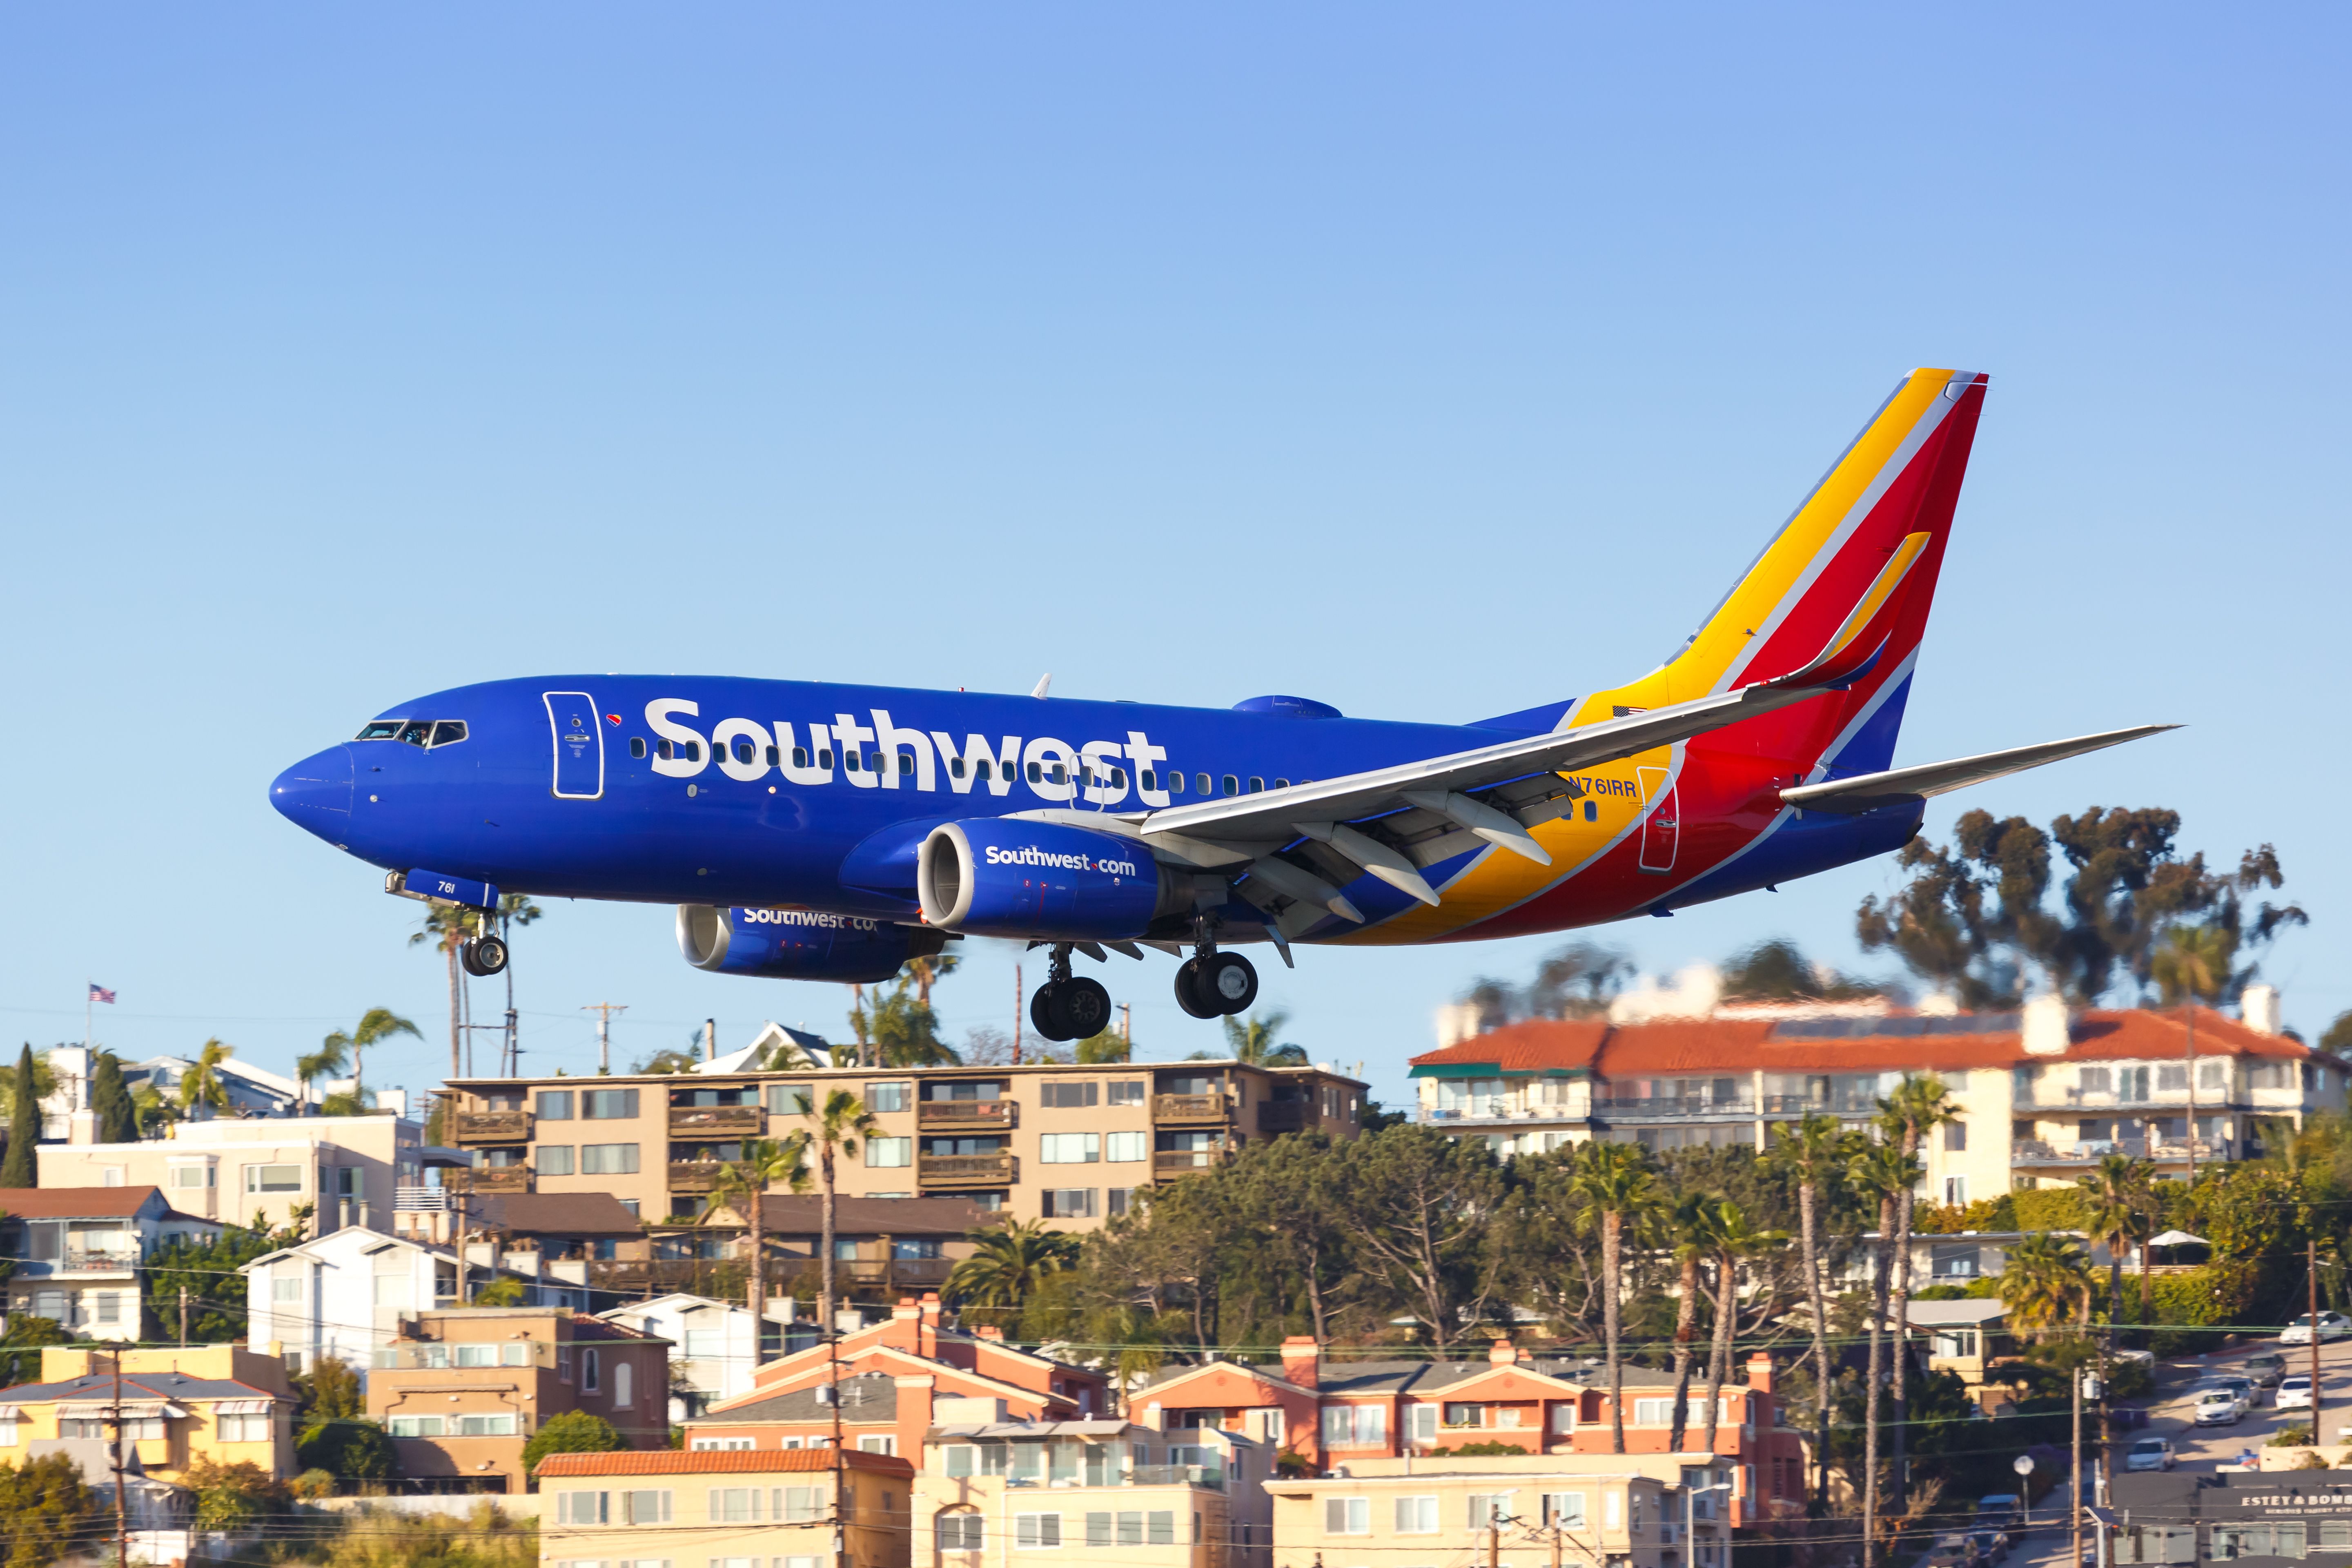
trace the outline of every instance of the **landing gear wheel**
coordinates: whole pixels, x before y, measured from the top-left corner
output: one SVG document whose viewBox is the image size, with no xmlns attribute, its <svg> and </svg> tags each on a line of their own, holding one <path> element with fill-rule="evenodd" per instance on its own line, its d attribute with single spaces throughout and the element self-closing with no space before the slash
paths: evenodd
<svg viewBox="0 0 2352 1568">
<path fill-rule="evenodd" d="M 1052 1010 L 1063 1031 L 1059 1039 L 1086 1039 L 1099 1033 L 1108 1025 L 1113 1005 L 1106 987 L 1089 977 L 1076 977 L 1057 985 Z"/>
<path fill-rule="evenodd" d="M 1175 975 L 1174 987 L 1175 997 L 1181 1008 L 1188 1015 L 1197 1019 L 1207 1020 L 1220 1016 L 1220 1009 L 1202 994 L 1200 984 L 1201 959 L 1191 959 L 1181 963 Z"/>
<path fill-rule="evenodd" d="M 458 949 L 459 964 L 466 973 L 478 977 L 484 976 L 486 973 L 479 965 L 476 951 L 476 940 L 469 938 L 460 942 Z"/>
<path fill-rule="evenodd" d="M 475 973 L 484 976 L 497 975 L 506 968 L 509 961 L 509 949 L 503 940 L 494 935 L 484 935 L 474 940 L 471 946 Z"/>
<path fill-rule="evenodd" d="M 1060 1025 L 1055 1001 L 1058 990 L 1058 983 L 1050 982 L 1040 986 L 1033 995 L 1029 1010 L 1031 1024 L 1039 1037 L 1049 1041 L 1060 1041 L 1070 1037 Z"/>
<path fill-rule="evenodd" d="M 1228 1016 L 1242 1014 L 1254 1004 L 1258 989 L 1258 980 L 1255 968 L 1245 957 L 1234 952 L 1217 952 L 1204 961 L 1200 990 L 1216 1013 Z"/>
</svg>

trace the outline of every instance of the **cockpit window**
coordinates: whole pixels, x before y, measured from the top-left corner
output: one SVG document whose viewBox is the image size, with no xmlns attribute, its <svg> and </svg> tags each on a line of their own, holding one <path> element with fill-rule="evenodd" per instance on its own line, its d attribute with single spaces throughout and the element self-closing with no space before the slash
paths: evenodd
<svg viewBox="0 0 2352 1568">
<path fill-rule="evenodd" d="M 394 740 L 398 738 L 407 721 L 403 720 L 373 721 L 364 726 L 354 739 L 360 741 Z"/>
<path fill-rule="evenodd" d="M 358 741 L 397 741 L 424 749 L 458 743 L 469 738 L 466 721 L 395 719 L 369 721 L 354 738 Z"/>
<path fill-rule="evenodd" d="M 403 726 L 397 737 L 403 742 L 424 748 L 428 745 L 432 725 L 430 721 L 412 721 Z"/>
<path fill-rule="evenodd" d="M 439 721 L 433 725 L 431 744 L 436 747 L 461 742 L 468 737 L 466 722 L 457 721 Z"/>
</svg>

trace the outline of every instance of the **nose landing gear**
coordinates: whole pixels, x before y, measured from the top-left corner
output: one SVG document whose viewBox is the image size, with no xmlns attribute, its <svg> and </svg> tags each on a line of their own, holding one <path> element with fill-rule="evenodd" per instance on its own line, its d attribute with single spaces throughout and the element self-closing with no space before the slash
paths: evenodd
<svg viewBox="0 0 2352 1568">
<path fill-rule="evenodd" d="M 1089 1037 L 1108 1027 L 1113 1006 L 1107 989 L 1092 978 L 1072 976 L 1070 963 L 1071 943 L 1054 943 L 1050 952 L 1049 980 L 1034 993 L 1030 1006 L 1031 1022 L 1038 1034 L 1048 1040 L 1060 1041 Z"/>
<path fill-rule="evenodd" d="M 508 946 L 500 937 L 488 933 L 467 940 L 460 944 L 458 953 L 460 964 L 470 974 L 479 977 L 492 976 L 500 973 L 506 968 L 509 959 Z"/>
</svg>

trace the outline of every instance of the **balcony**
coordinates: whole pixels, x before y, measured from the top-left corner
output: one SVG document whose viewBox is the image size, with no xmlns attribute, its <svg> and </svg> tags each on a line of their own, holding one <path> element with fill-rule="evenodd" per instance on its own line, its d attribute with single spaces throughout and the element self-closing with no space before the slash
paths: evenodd
<svg viewBox="0 0 2352 1568">
<path fill-rule="evenodd" d="M 1473 1126 L 1506 1125 L 1532 1122 L 1583 1124 L 1589 1120 L 1585 1111 L 1564 1105 L 1517 1106 L 1506 1100 L 1473 1100 L 1461 1104 L 1423 1109 L 1420 1118 L 1424 1123 L 1440 1122 L 1451 1125 Z"/>
<path fill-rule="evenodd" d="M 1593 1115 L 1613 1121 L 1739 1118 L 1752 1119 L 1757 1113 L 1757 1101 L 1748 1098 L 1717 1099 L 1712 1097 L 1674 1099 L 1596 1096 L 1592 1103 Z"/>
<path fill-rule="evenodd" d="M 586 1264 L 586 1284 L 590 1289 L 620 1292 L 644 1291 L 651 1293 L 698 1289 L 724 1259 L 623 1259 L 619 1260 L 589 1260 Z"/>
<path fill-rule="evenodd" d="M 2012 1148 L 2012 1165 L 2088 1165 L 2113 1152 L 2161 1162 L 2186 1161 L 2192 1156 L 2204 1161 L 2227 1158 L 2228 1143 L 2217 1141 L 2153 1141 L 2142 1138 L 2084 1141 L 2063 1149 L 2040 1140 L 2017 1140 Z"/>
<path fill-rule="evenodd" d="M 526 1142 L 531 1139 L 534 1120 L 531 1112 L 524 1110 L 498 1110 L 494 1111 L 457 1111 L 451 1119 L 450 1134 L 455 1144 L 461 1147 L 486 1144 L 506 1144 Z"/>
<path fill-rule="evenodd" d="M 470 1169 L 453 1169 L 444 1172 L 443 1187 L 453 1193 L 481 1194 L 525 1194 L 532 1191 L 532 1171 L 527 1164 Z"/>
<path fill-rule="evenodd" d="M 699 1135 L 716 1137 L 759 1136 L 764 1132 L 766 1112 L 759 1106 L 719 1106 L 716 1107 L 670 1107 L 668 1113 L 668 1131 L 673 1137 Z"/>
<path fill-rule="evenodd" d="M 961 1131 L 1009 1130 L 1017 1124 L 1017 1104 L 1012 1100 L 922 1100 L 917 1106 L 919 1131 Z"/>
<path fill-rule="evenodd" d="M 69 1248 L 55 1266 L 55 1272 L 61 1274 L 109 1274 L 131 1272 L 138 1267 L 139 1260 L 136 1253 Z"/>
<path fill-rule="evenodd" d="M 671 1161 L 667 1166 L 667 1185 L 670 1192 L 688 1194 L 708 1194 L 715 1190 L 725 1163 L 718 1161 Z"/>
<path fill-rule="evenodd" d="M 893 1258 L 871 1260 L 847 1260 L 837 1263 L 838 1277 L 853 1284 L 878 1286 L 886 1291 L 895 1288 L 919 1288 L 935 1290 L 942 1286 L 956 1262 L 950 1258 Z"/>
<path fill-rule="evenodd" d="M 399 1184 L 394 1189 L 394 1213 L 444 1213 L 449 1211 L 448 1191 L 446 1187 L 419 1184 Z"/>
<path fill-rule="evenodd" d="M 1154 1152 L 1153 1170 L 1155 1177 L 1171 1177 L 1188 1173 L 1222 1163 L 1230 1153 L 1229 1148 L 1221 1147 L 1186 1151 L 1163 1151 Z"/>
<path fill-rule="evenodd" d="M 1018 1181 L 1018 1158 L 1010 1152 L 953 1155 L 918 1154 L 917 1159 L 917 1182 L 920 1188 L 989 1188 L 1011 1185 Z"/>
<path fill-rule="evenodd" d="M 1176 1095 L 1161 1094 L 1152 1097 L 1152 1119 L 1160 1123 L 1205 1123 L 1224 1124 L 1229 1119 L 1229 1103 L 1223 1095 Z"/>
<path fill-rule="evenodd" d="M 1225 1475 L 1222 1466 L 1171 1465 L 1134 1465 L 1122 1479 L 1123 1484 L 1133 1486 L 1190 1485 L 1223 1491 L 1225 1488 Z"/>
<path fill-rule="evenodd" d="M 1276 1134 L 1298 1131 L 1307 1124 L 1309 1106 L 1304 1101 L 1264 1101 L 1257 1106 L 1257 1129 L 1261 1133 Z"/>
</svg>

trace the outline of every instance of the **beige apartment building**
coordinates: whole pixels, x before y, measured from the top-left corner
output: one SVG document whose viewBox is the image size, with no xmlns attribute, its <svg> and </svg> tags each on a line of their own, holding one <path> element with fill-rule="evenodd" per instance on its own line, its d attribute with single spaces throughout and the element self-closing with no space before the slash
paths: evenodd
<svg viewBox="0 0 2352 1568">
<path fill-rule="evenodd" d="M 1167 1064 L 1006 1066 L 453 1080 L 450 1138 L 478 1161 L 464 1179 L 475 1192 L 611 1193 L 644 1222 L 688 1221 L 702 1211 L 723 1163 L 740 1157 L 744 1140 L 782 1137 L 805 1124 L 796 1107 L 841 1088 L 859 1097 L 881 1129 L 837 1168 L 842 1196 L 859 1198 L 958 1197 L 989 1212 L 1084 1231 L 1124 1211 L 1136 1190 L 1217 1163 L 1250 1141 L 1309 1130 L 1345 1139 L 1360 1131 L 1365 1083 L 1322 1067 L 1275 1068 L 1214 1060 Z"/>
<path fill-rule="evenodd" d="M 342 1117 L 284 1117 L 198 1121 L 172 1124 L 164 1140 L 135 1142 L 43 1144 L 37 1149 L 40 1186 L 46 1188 L 155 1185 L 173 1208 L 189 1216 L 249 1226 L 257 1214 L 280 1226 L 298 1205 L 315 1205 L 314 1233 L 324 1234 L 352 1224 L 389 1230 L 397 1187 L 422 1187 L 425 1152 L 422 1125 L 394 1114 Z"/>
<path fill-rule="evenodd" d="M 542 1501 L 539 1534 L 541 1568 L 910 1568 L 908 1517 L 914 1473 L 907 1458 L 860 1452 L 807 1448 L 778 1451 L 671 1451 L 557 1454 L 543 1458 L 538 1475 Z"/>
<path fill-rule="evenodd" d="M 1735 1142 L 1767 1147 L 1776 1127 L 1818 1112 L 1860 1124 L 1906 1074 L 1932 1072 L 1943 1079 L 1961 1115 L 1920 1151 L 1928 1171 L 1923 1192 L 1933 1201 L 1956 1206 L 2042 1184 L 2070 1184 L 2110 1152 L 2150 1159 L 2162 1175 L 2186 1176 L 2192 1163 L 2244 1160 L 2260 1148 L 2260 1124 L 2345 1109 L 2351 1066 L 2280 1032 L 2276 993 L 2252 986 L 2238 1019 L 2209 1008 L 2071 1011 L 2055 997 L 2037 999 L 2017 1013 L 1899 1012 L 1883 1004 L 1718 1008 L 1710 1016 L 1613 1024 L 1605 1019 L 1519 1022 L 1412 1058 L 1422 1121 L 1489 1140 L 1501 1154 L 1536 1152 L 1597 1138 L 1660 1149 Z"/>
<path fill-rule="evenodd" d="M 1641 1460 L 1628 1456 L 1529 1455 L 1523 1458 L 1423 1457 L 1351 1460 L 1325 1476 L 1271 1479 L 1275 1557 L 1284 1563 L 1318 1563 L 1328 1568 L 1449 1568 L 1468 1562 L 1509 1568 L 1727 1568 L 1729 1534 L 1706 1482 L 1691 1492 L 1640 1470 Z M 1685 1534 L 1696 1536 L 1685 1555 Z"/>
</svg>

